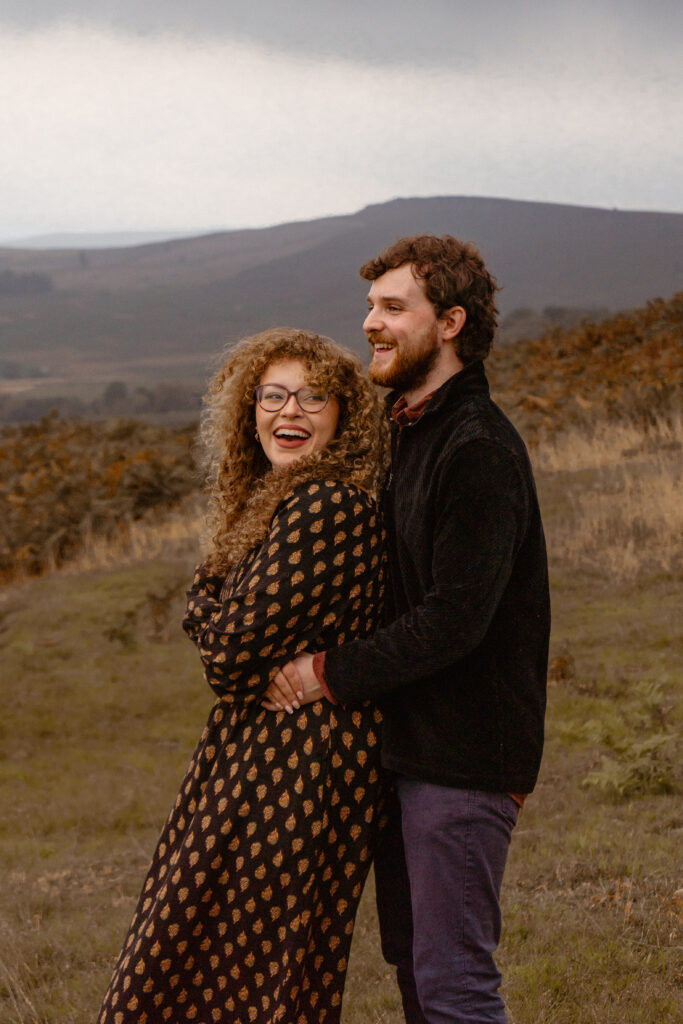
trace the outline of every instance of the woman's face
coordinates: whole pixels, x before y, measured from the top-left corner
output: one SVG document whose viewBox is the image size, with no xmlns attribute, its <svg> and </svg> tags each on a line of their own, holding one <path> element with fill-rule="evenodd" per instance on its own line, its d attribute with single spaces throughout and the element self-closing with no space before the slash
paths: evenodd
<svg viewBox="0 0 683 1024">
<path fill-rule="evenodd" d="M 330 395 L 326 405 L 318 411 L 305 411 L 300 407 L 294 394 L 290 394 L 282 408 L 275 412 L 265 411 L 257 401 L 255 407 L 256 424 L 261 445 L 266 456 L 273 466 L 287 466 L 299 458 L 326 447 L 334 437 L 337 429 L 340 407 L 336 396 Z M 278 385 L 292 393 L 308 386 L 306 367 L 299 359 L 279 359 L 269 365 L 259 381 L 259 385 Z"/>
</svg>

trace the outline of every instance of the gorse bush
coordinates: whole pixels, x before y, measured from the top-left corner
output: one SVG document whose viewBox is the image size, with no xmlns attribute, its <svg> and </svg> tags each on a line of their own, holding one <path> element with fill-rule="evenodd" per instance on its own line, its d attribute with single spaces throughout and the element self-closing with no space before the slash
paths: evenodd
<svg viewBox="0 0 683 1024">
<path fill-rule="evenodd" d="M 571 329 L 556 328 L 536 340 L 496 348 L 490 362 L 494 395 L 529 439 L 563 430 L 569 425 L 589 425 L 606 417 L 612 420 L 631 420 L 644 425 L 667 416 L 679 404 L 683 374 L 683 295 L 682 291 L 668 301 L 656 299 L 639 309 L 611 317 L 599 323 L 586 323 Z"/>
<path fill-rule="evenodd" d="M 81 551 L 90 535 L 112 539 L 125 524 L 139 520 L 155 510 L 172 508 L 199 486 L 193 453 L 194 428 L 170 429 L 145 425 L 135 421 L 98 422 L 61 420 L 54 414 L 33 425 L 0 428 L 0 501 L 3 510 L 0 525 L 0 582 L 59 566 Z"/>
</svg>

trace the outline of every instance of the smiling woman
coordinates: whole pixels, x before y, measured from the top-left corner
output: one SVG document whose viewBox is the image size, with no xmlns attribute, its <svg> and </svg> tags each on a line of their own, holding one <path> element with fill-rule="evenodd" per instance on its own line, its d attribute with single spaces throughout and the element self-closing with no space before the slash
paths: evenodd
<svg viewBox="0 0 683 1024">
<path fill-rule="evenodd" d="M 349 483 L 373 494 L 382 476 L 387 456 L 388 434 L 378 395 L 367 379 L 358 358 L 326 338 L 311 332 L 275 327 L 248 338 L 229 352 L 228 357 L 210 384 L 202 430 L 210 492 L 209 522 L 213 528 L 213 561 L 222 568 L 229 568 L 261 539 L 278 504 L 291 488 L 313 476 L 334 478 L 341 472 Z M 305 387 L 318 396 L 329 395 L 326 405 L 315 413 L 300 391 Z M 273 409 L 287 392 L 286 402 L 280 410 Z M 272 438 L 274 431 L 291 437 Z M 302 441 L 291 435 L 296 426 Z M 280 398 L 274 403 L 275 384 Z"/>
<path fill-rule="evenodd" d="M 210 1024 L 338 1024 L 356 911 L 383 817 L 384 794 L 379 761 L 380 714 L 368 702 L 341 707 L 324 700 L 274 711 L 261 707 L 261 698 L 277 669 L 301 650 L 316 651 L 371 634 L 378 620 L 383 587 L 382 536 L 373 494 L 384 462 L 381 405 L 357 358 L 325 338 L 305 331 L 274 329 L 248 339 L 231 352 L 211 384 L 204 430 L 212 501 L 213 545 L 190 587 L 184 628 L 199 650 L 206 679 L 217 698 L 161 836 L 99 1018 L 99 1024 Z"/>
<path fill-rule="evenodd" d="M 339 418 L 340 406 L 338 398 L 322 388 L 311 388 L 307 383 L 307 366 L 301 359 L 282 359 L 270 364 L 254 391 L 257 402 L 255 414 L 258 435 L 265 454 L 273 466 L 285 466 L 301 456 L 326 448 L 335 435 Z"/>
</svg>

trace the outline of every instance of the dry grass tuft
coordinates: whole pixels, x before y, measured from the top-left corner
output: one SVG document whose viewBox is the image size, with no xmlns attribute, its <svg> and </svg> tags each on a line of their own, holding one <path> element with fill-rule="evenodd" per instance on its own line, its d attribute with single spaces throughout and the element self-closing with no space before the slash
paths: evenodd
<svg viewBox="0 0 683 1024">
<path fill-rule="evenodd" d="M 139 520 L 127 520 L 120 525 L 113 537 L 102 536 L 89 531 L 84 535 L 80 549 L 63 570 L 69 573 L 76 573 L 89 570 L 108 569 L 135 564 L 157 558 L 198 558 L 205 539 L 205 507 L 201 495 L 193 494 L 178 507 L 160 515 Z"/>
<path fill-rule="evenodd" d="M 669 418 L 660 418 L 645 426 L 631 421 L 614 422 L 604 419 L 597 420 L 591 427 L 575 428 L 557 435 L 537 445 L 534 450 L 534 464 L 536 469 L 546 472 L 571 472 L 603 468 L 646 459 L 662 460 L 680 458 L 683 447 L 683 418 L 678 414 Z"/>
<path fill-rule="evenodd" d="M 683 421 L 679 418 L 658 422 L 645 429 L 632 424 L 599 423 L 590 431 L 573 430 L 538 447 L 533 455 L 541 486 L 551 477 L 561 484 L 561 495 L 548 539 L 551 561 L 595 572 L 615 581 L 636 579 L 644 574 L 679 572 L 683 561 Z"/>
<path fill-rule="evenodd" d="M 30 970 L 25 962 L 17 961 L 14 945 L 14 936 L 10 934 L 7 927 L 3 926 L 0 936 L 0 985 L 7 1007 L 7 1011 L 12 1013 L 12 1018 L 7 1017 L 8 1024 L 11 1018 L 13 1024 L 43 1024 L 44 1017 L 40 1016 L 30 995 L 32 986 Z"/>
</svg>

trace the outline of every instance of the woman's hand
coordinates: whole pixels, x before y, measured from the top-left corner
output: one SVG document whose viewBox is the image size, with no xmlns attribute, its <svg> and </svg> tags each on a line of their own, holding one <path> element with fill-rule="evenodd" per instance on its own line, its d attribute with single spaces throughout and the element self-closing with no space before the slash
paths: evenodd
<svg viewBox="0 0 683 1024">
<path fill-rule="evenodd" d="M 284 710 L 290 714 L 302 705 L 321 699 L 325 695 L 312 668 L 313 658 L 312 654 L 302 654 L 281 668 L 270 683 L 261 702 L 267 710 Z"/>
</svg>

